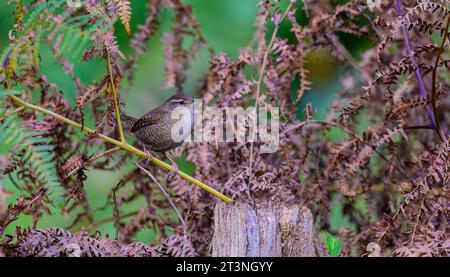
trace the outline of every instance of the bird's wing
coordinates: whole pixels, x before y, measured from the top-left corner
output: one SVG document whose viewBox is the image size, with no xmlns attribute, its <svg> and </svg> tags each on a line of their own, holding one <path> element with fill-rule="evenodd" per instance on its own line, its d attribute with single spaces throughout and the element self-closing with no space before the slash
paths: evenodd
<svg viewBox="0 0 450 277">
<path fill-rule="evenodd" d="M 131 129 L 131 132 L 135 132 L 142 128 L 152 125 L 157 124 L 164 115 L 163 113 L 155 111 L 153 111 L 143 116 L 135 122 Z"/>
</svg>

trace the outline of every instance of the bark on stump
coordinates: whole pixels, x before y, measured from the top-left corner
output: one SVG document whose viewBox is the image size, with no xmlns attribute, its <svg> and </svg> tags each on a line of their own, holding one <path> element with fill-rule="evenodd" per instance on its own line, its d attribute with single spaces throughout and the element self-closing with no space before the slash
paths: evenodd
<svg viewBox="0 0 450 277">
<path fill-rule="evenodd" d="M 212 255 L 223 257 L 275 257 L 279 256 L 286 257 L 294 257 L 317 256 L 316 245 L 313 232 L 313 217 L 309 209 L 299 204 L 261 202 L 254 205 L 247 203 L 220 203 L 216 205 L 214 215 L 214 227 L 213 248 Z"/>
</svg>

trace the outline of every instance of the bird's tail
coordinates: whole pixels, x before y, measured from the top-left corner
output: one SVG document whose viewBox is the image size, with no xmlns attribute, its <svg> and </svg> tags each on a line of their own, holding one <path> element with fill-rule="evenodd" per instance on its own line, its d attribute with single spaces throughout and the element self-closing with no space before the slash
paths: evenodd
<svg viewBox="0 0 450 277">
<path fill-rule="evenodd" d="M 121 113 L 121 117 L 122 125 L 123 129 L 127 132 L 130 132 L 131 129 L 135 123 L 138 119 L 128 115 Z"/>
</svg>

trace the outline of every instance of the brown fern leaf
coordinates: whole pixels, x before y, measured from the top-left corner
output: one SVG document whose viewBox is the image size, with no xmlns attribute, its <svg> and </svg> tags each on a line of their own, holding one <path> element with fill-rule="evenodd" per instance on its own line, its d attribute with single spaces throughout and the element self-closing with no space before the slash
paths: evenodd
<svg viewBox="0 0 450 277">
<path fill-rule="evenodd" d="M 89 159 L 88 155 L 85 153 L 81 154 L 77 154 L 72 156 L 68 158 L 60 169 L 63 174 L 66 175 L 73 171 L 74 170 L 83 168 Z"/>
<path fill-rule="evenodd" d="M 87 101 L 91 101 L 98 97 L 101 90 L 101 87 L 97 86 L 89 86 L 86 88 L 86 92 L 82 95 L 79 95 L 76 101 L 76 102 L 75 106 L 79 109 L 81 109 L 89 102 Z"/>
<path fill-rule="evenodd" d="M 127 0 L 115 0 L 117 5 L 118 11 L 119 16 L 124 27 L 128 35 L 131 36 L 130 22 L 131 18 L 131 11 L 130 2 Z"/>
<path fill-rule="evenodd" d="M 128 78 L 130 81 L 134 78 L 133 74 L 133 70 L 136 69 L 137 57 L 145 53 L 148 49 L 148 41 L 156 32 L 158 28 L 159 24 L 160 9 L 162 1 L 160 0 L 156 0 L 148 2 L 147 7 L 150 13 L 145 20 L 145 23 L 137 27 L 139 31 L 135 33 L 131 42 L 131 48 L 135 51 L 128 57 L 128 62 L 125 66 L 124 71 L 125 74 L 128 74 Z"/>
<path fill-rule="evenodd" d="M 399 25 L 408 24 L 414 21 L 414 18 L 428 12 L 432 14 L 435 18 L 445 18 L 450 12 L 450 11 L 447 7 L 440 3 L 427 1 L 423 1 L 418 4 L 409 10 L 405 15 Z"/>
<path fill-rule="evenodd" d="M 150 257 L 161 256 L 156 250 L 156 248 L 137 242 L 126 244 L 122 244 L 117 241 L 110 240 L 108 236 L 104 238 L 100 238 L 88 236 L 84 230 L 74 235 L 67 230 L 60 228 L 52 228 L 31 230 L 18 228 L 14 236 L 8 236 L 5 241 L 7 255 L 21 257 L 33 256 L 38 257 L 121 257 L 125 256 L 134 257 Z"/>
<path fill-rule="evenodd" d="M 349 152 L 349 148 L 351 147 L 358 142 L 355 138 L 346 142 L 345 142 L 340 145 L 333 145 L 330 151 L 332 155 L 332 157 L 328 166 L 327 170 L 328 174 L 334 170 L 338 164 L 341 158 L 342 155 L 343 157 L 348 150 Z"/>
<path fill-rule="evenodd" d="M 162 243 L 160 250 L 163 253 L 169 256 L 174 257 L 180 257 L 184 256 L 191 257 L 197 256 L 196 252 L 192 245 L 190 241 L 183 237 L 178 235 L 173 236 L 169 237 Z"/>
<path fill-rule="evenodd" d="M 429 104 L 430 103 L 430 99 L 424 99 L 421 97 L 416 98 L 418 99 L 410 100 L 402 99 L 399 101 L 394 102 L 393 104 L 388 107 L 389 110 L 387 120 L 391 120 L 396 117 L 397 117 L 401 114 L 405 113 L 415 108 L 425 106 Z"/>
</svg>

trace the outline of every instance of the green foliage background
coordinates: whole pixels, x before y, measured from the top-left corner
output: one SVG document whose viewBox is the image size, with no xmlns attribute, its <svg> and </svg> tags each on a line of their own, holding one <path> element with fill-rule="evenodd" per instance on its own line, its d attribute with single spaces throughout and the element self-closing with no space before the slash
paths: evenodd
<svg viewBox="0 0 450 277">
<path fill-rule="evenodd" d="M 232 58 L 236 58 L 240 49 L 245 47 L 253 37 L 258 0 L 216 0 L 212 1 L 198 0 L 184 0 L 184 2 L 191 5 L 207 41 L 216 52 L 224 52 Z M 158 33 L 149 42 L 149 51 L 139 58 L 135 79 L 132 85 L 124 83 L 120 92 L 127 105 L 126 111 L 131 115 L 139 116 L 158 106 L 175 91 L 161 89 L 164 79 L 164 62 L 162 34 L 169 30 L 169 23 L 172 13 L 166 10 L 163 15 Z M 324 50 L 310 54 L 308 65 L 313 83 L 313 89 L 306 92 L 300 111 L 309 101 L 317 111 L 317 118 L 323 118 L 340 88 L 340 74 L 349 68 L 338 67 L 338 63 Z M 86 185 L 87 195 L 93 209 L 102 207 L 105 203 L 109 191 L 118 181 L 123 171 L 114 173 L 89 170 Z M 60 66 L 55 61 L 48 47 L 44 42 L 41 47 L 41 59 L 42 73 L 47 76 L 50 82 L 56 83 L 73 106 L 76 94 L 73 84 Z M 187 76 L 185 90 L 187 94 L 194 96 L 204 74 L 208 71 L 209 55 L 203 48 L 197 60 L 192 61 Z M 80 63 L 81 52 L 76 56 L 70 57 L 75 67 L 74 71 L 85 85 L 99 79 L 105 71 L 105 63 L 98 61 Z M 8 32 L 13 24 L 12 7 L 8 6 L 7 1 L 0 1 L 0 54 L 9 43 Z M 335 197 L 330 218 L 330 232 L 337 232 L 341 226 L 350 226 L 350 222 L 342 213 L 342 200 Z M 131 31 L 137 31 L 137 25 L 144 23 L 146 15 L 146 1 L 132 0 L 132 10 Z M 51 215 L 47 215 L 38 223 L 38 228 L 57 226 L 63 227 L 68 226 L 73 219 L 70 215 L 65 217 L 56 212 Z M 347 36 L 340 38 L 357 60 L 359 50 L 370 46 L 366 40 Z M 130 51 L 130 39 L 121 24 L 117 22 L 115 27 L 121 51 L 127 56 Z M 22 216 L 7 228 L 7 233 L 12 233 L 16 226 L 31 226 L 31 216 Z M 5 188 L 11 195 L 7 202 L 13 204 L 19 193 L 6 178 L 2 178 Z M 149 242 L 155 237 L 150 230 L 143 230 L 136 236 L 140 241 Z M 100 232 L 114 237 L 115 233 L 113 222 L 99 227 Z M 94 213 L 97 221 L 112 214 L 111 208 Z M 288 38 L 292 36 L 287 23 L 282 25 L 279 33 Z M 193 166 L 180 161 L 180 168 L 190 173 L 194 170 Z M 8 149 L 13 146 L 0 143 L 0 155 L 7 155 Z M 136 201 L 129 210 L 145 205 L 144 201 Z M 341 135 L 337 132 L 331 132 L 330 139 L 339 139 Z M 361 215 L 367 212 L 361 199 Z M 306 18 L 303 13 L 299 18 L 305 22 Z M 93 122 L 87 122 L 88 126 L 93 126 Z M 280 1 L 285 5 L 289 1 Z M 269 26 L 268 33 L 274 27 Z"/>
</svg>

